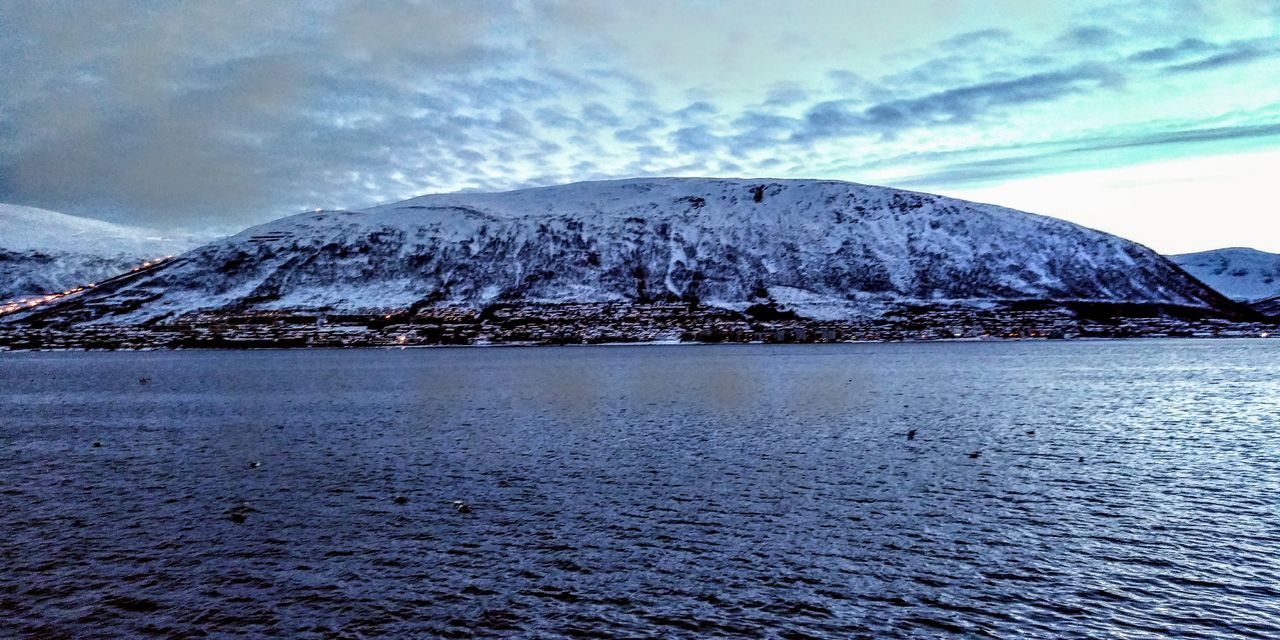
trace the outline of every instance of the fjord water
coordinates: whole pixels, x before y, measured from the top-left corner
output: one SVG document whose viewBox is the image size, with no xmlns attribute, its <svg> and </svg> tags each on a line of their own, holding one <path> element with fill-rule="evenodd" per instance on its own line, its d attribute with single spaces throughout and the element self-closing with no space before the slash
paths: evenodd
<svg viewBox="0 0 1280 640">
<path fill-rule="evenodd" d="M 1280 341 L 1149 341 L 1110 342 L 302 351 L 0 354 L 0 637 L 422 637 L 565 636 L 931 637 L 953 634 L 1011 637 L 1280 637 Z"/>
</svg>

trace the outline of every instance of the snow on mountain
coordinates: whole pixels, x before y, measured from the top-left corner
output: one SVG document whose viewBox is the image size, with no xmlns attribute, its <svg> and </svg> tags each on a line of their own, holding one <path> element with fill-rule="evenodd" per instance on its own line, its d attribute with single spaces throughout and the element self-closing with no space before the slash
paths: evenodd
<svg viewBox="0 0 1280 640">
<path fill-rule="evenodd" d="M 1168 257 L 1192 275 L 1232 299 L 1243 301 L 1256 301 L 1280 295 L 1280 254 L 1268 253 L 1248 248 L 1236 247 L 1172 256 Z"/>
<path fill-rule="evenodd" d="M 196 244 L 191 238 L 166 237 L 150 230 L 113 224 L 36 208 L 0 203 L 0 301 L 34 295 L 60 291 L 104 279 L 125 271 L 146 260 L 182 252 Z"/>
<path fill-rule="evenodd" d="M 1227 302 L 1146 247 L 1061 220 L 926 194 L 834 181 L 663 178 L 592 182 L 506 192 L 430 195 L 359 211 L 310 212 L 280 219 L 199 248 L 116 291 L 92 294 L 120 311 L 100 322 L 138 322 L 176 317 L 195 310 L 261 310 L 364 311 L 424 305 L 476 307 L 499 302 L 587 302 L 686 299 L 737 310 L 768 299 L 813 318 L 846 318 L 902 302 L 985 302 L 1022 299 L 1160 303 L 1214 308 Z"/>
</svg>

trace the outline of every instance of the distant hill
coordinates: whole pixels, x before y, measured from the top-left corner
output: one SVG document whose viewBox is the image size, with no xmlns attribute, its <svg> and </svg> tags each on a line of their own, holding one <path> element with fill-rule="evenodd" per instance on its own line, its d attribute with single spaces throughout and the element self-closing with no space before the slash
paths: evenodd
<svg viewBox="0 0 1280 640">
<path fill-rule="evenodd" d="M 815 319 L 873 315 L 890 304 L 985 304 L 993 301 L 1043 300 L 1172 305 L 1218 309 L 1231 303 L 1152 251 L 1130 241 L 1053 218 L 927 194 L 836 181 L 657 178 L 582 183 L 507 192 L 431 195 L 359 211 L 312 212 L 280 219 L 198 248 L 121 288 L 86 296 L 98 307 L 119 310 L 94 322 L 133 323 L 179 317 L 189 312 L 301 310 L 331 312 L 434 306 L 482 307 L 496 303 L 695 301 L 737 311 L 767 302 Z"/>
<path fill-rule="evenodd" d="M 1280 295 L 1280 254 L 1268 253 L 1248 248 L 1225 248 L 1195 253 L 1169 256 L 1170 259 L 1192 275 L 1230 298 L 1241 301 L 1253 302 Z"/>
<path fill-rule="evenodd" d="M 183 252 L 196 243 L 188 238 L 168 237 L 150 230 L 113 224 L 36 208 L 0 203 L 0 301 L 63 290 L 97 281 L 125 271 L 146 260 Z"/>
<path fill-rule="evenodd" d="M 1256 311 L 1270 317 L 1280 317 L 1280 296 L 1270 298 L 1252 303 L 1251 307 Z"/>
</svg>

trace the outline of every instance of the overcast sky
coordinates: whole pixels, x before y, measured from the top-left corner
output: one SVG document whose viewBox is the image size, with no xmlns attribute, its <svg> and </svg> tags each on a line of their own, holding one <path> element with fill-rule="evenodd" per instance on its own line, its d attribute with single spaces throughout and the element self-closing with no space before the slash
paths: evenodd
<svg viewBox="0 0 1280 640">
<path fill-rule="evenodd" d="M 1040 1 L 1033 0 L 763 1 L 354 2 L 0 1 L 0 200 L 161 228 L 230 230 L 309 208 L 355 208 L 432 192 L 505 189 L 592 179 L 653 175 L 833 178 L 948 194 L 1054 215 L 1125 236 L 1168 253 L 1242 244 L 1280 252 L 1280 0 Z"/>
</svg>

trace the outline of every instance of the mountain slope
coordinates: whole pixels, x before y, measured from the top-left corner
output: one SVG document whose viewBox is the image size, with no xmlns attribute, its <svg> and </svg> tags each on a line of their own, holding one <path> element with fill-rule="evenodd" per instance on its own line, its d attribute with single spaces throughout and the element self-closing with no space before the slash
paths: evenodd
<svg viewBox="0 0 1280 640">
<path fill-rule="evenodd" d="M 666 178 L 582 183 L 509 192 L 431 195 L 366 210 L 306 213 L 274 221 L 197 249 L 118 291 L 95 293 L 102 306 L 116 309 L 99 321 L 131 323 L 172 318 L 198 310 L 298 310 L 363 311 L 425 305 L 478 307 L 497 302 L 586 302 L 691 299 L 735 310 L 770 299 L 810 317 L 844 318 L 875 312 L 886 305 L 917 302 L 984 303 L 999 300 L 1078 300 L 1167 304 L 1212 308 L 1229 303 L 1144 246 L 1060 220 L 931 195 L 834 181 Z"/>
<path fill-rule="evenodd" d="M 0 204 L 0 300 L 60 291 L 104 279 L 127 270 L 146 260 L 183 251 L 195 245 L 191 240 L 180 238 L 167 238 L 149 230 L 125 226 L 24 206 Z"/>
<path fill-rule="evenodd" d="M 1280 318 L 1280 296 L 1273 297 L 1254 302 L 1250 305 L 1253 310 L 1265 316 L 1276 318 Z"/>
<path fill-rule="evenodd" d="M 1230 298 L 1242 301 L 1256 301 L 1280 295 L 1280 254 L 1268 253 L 1248 248 L 1236 247 L 1170 256 L 1171 260 L 1194 276 Z"/>
</svg>

